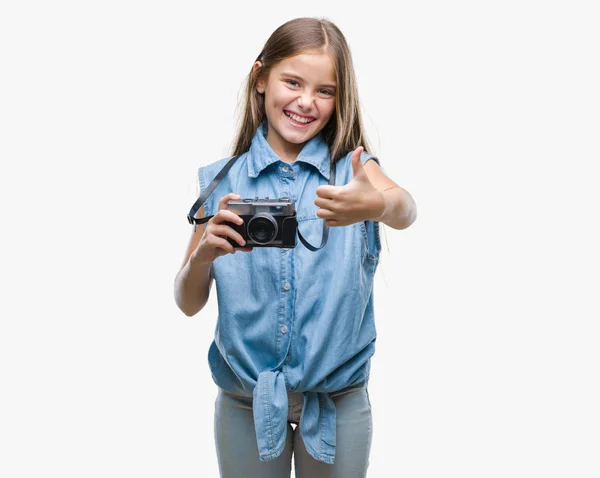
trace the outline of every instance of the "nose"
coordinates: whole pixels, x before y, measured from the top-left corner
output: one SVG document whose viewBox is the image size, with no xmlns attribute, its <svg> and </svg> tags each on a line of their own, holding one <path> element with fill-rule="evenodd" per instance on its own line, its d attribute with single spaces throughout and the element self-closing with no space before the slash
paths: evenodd
<svg viewBox="0 0 600 478">
<path fill-rule="evenodd" d="M 301 93 L 299 97 L 298 98 L 298 103 L 299 107 L 306 109 L 310 109 L 314 100 L 313 95 L 309 92 L 305 92 L 307 93 Z"/>
</svg>

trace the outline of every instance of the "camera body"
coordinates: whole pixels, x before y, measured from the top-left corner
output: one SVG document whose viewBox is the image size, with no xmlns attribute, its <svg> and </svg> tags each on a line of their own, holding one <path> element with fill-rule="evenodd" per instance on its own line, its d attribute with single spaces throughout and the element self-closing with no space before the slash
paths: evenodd
<svg viewBox="0 0 600 478">
<path fill-rule="evenodd" d="M 296 247 L 297 221 L 296 217 L 295 204 L 290 198 L 284 197 L 277 199 L 261 198 L 257 197 L 253 199 L 247 198 L 240 200 L 229 200 L 226 208 L 239 216 L 244 222 L 240 226 L 229 221 L 224 222 L 238 232 L 246 242 L 246 247 L 269 247 L 292 248 Z M 243 247 L 233 240 L 226 238 L 236 248 Z"/>
</svg>

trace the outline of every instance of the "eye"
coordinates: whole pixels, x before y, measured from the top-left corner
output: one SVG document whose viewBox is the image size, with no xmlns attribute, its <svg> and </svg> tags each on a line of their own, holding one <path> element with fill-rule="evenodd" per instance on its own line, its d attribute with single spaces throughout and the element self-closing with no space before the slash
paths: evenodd
<svg viewBox="0 0 600 478">
<path fill-rule="evenodd" d="M 297 86 L 298 84 L 299 83 L 295 80 L 290 79 L 285 81 L 289 84 L 294 83 L 296 84 L 294 85 L 290 85 L 293 86 Z"/>
<path fill-rule="evenodd" d="M 334 93 L 332 91 L 323 89 L 324 90 L 320 90 L 320 92 L 326 95 L 330 96 L 334 96 Z"/>
</svg>

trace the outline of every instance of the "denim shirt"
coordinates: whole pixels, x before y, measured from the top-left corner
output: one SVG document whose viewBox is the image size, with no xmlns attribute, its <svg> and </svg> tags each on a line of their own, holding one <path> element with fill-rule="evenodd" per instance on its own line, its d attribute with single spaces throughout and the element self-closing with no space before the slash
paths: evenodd
<svg viewBox="0 0 600 478">
<path fill-rule="evenodd" d="M 316 459 L 329 464 L 334 463 L 336 439 L 336 409 L 330 393 L 346 388 L 368 384 L 370 359 L 374 353 L 376 336 L 373 306 L 373 280 L 381 249 L 378 222 L 364 221 L 347 226 L 330 228 L 328 243 L 321 249 L 313 253 L 298 240 L 295 248 L 256 247 L 250 252 L 238 252 L 216 258 L 211 267 L 217 290 L 218 314 L 214 340 L 209 348 L 208 359 L 213 381 L 221 388 L 232 393 L 253 398 L 253 413 L 260 461 L 269 461 L 280 455 L 284 448 L 287 429 L 288 402 L 287 391 L 303 392 L 304 402 L 299 426 L 308 452 Z M 305 239 L 314 246 L 320 246 L 324 221 L 316 216 L 315 191 L 318 186 L 329 184 L 330 158 L 327 145 L 320 133 L 307 142 L 293 163 L 283 163 L 266 141 L 268 124 L 264 122 L 258 127 L 248 151 L 241 155 L 204 204 L 206 217 L 217 212 L 220 198 L 231 192 L 239 194 L 242 198 L 289 197 L 295 202 L 298 227 Z M 335 186 L 347 184 L 353 177 L 351 151 L 337 162 Z M 198 169 L 200 190 L 204 191 L 230 157 Z M 361 158 L 363 163 L 376 157 L 363 152 Z"/>
</svg>

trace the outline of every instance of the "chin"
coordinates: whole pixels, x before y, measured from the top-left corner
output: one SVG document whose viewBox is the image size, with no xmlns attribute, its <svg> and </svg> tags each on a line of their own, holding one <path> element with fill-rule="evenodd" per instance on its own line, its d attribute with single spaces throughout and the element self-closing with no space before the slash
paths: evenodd
<svg viewBox="0 0 600 478">
<path fill-rule="evenodd" d="M 293 138 L 297 138 L 296 141 L 297 142 L 305 141 L 308 138 L 313 136 L 319 132 L 323 128 L 318 125 L 311 125 L 304 130 L 290 130 L 289 126 L 284 124 L 283 130 L 290 139 L 290 141 L 294 142 Z"/>
<path fill-rule="evenodd" d="M 284 136 L 284 139 L 290 143 L 296 144 L 300 144 L 305 142 L 309 139 L 308 135 L 304 134 L 305 135 L 288 135 Z"/>
</svg>

